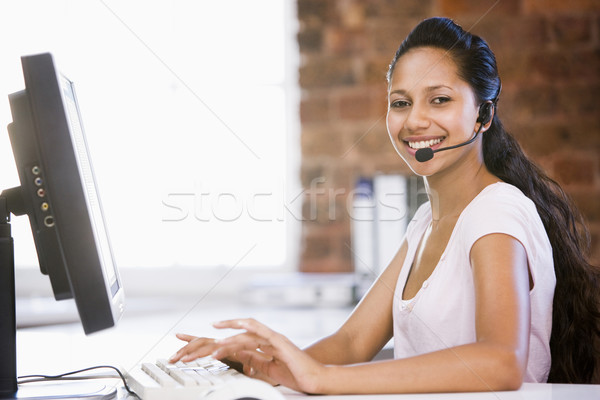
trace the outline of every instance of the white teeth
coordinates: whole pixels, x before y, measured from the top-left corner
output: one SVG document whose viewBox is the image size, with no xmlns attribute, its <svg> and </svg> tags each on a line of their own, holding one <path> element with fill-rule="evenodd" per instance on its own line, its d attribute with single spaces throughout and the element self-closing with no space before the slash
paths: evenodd
<svg viewBox="0 0 600 400">
<path fill-rule="evenodd" d="M 424 141 L 412 142 L 408 142 L 409 147 L 413 148 L 414 149 L 419 149 L 423 148 L 430 147 L 441 142 L 444 139 L 440 138 L 439 138 L 437 139 L 428 140 Z"/>
</svg>

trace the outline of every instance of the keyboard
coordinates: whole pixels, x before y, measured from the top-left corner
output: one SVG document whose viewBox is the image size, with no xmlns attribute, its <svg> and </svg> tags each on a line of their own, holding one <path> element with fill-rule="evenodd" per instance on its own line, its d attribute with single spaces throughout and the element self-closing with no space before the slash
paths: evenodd
<svg viewBox="0 0 600 400">
<path fill-rule="evenodd" d="M 211 357 L 204 357 L 188 363 L 178 362 L 172 365 L 165 359 L 159 359 L 154 363 L 143 363 L 125 375 L 129 387 L 143 400 L 197 400 L 201 399 L 220 400 L 231 400 L 244 398 L 262 400 L 283 400 L 284 398 L 280 391 L 263 381 L 251 378 L 241 373 L 222 362 Z"/>
</svg>

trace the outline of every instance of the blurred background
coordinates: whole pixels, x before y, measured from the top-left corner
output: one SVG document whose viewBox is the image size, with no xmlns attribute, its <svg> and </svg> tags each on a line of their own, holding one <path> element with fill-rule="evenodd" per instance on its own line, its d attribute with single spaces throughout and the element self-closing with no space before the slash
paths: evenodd
<svg viewBox="0 0 600 400">
<path fill-rule="evenodd" d="M 412 211 L 425 199 L 421 181 L 413 177 L 394 151 L 386 131 L 386 71 L 399 43 L 419 21 L 432 16 L 447 16 L 487 40 L 497 57 L 503 88 L 498 110 L 504 124 L 518 139 L 529 156 L 562 185 L 582 211 L 591 234 L 591 261 L 600 265 L 600 101 L 600 3 L 595 0 L 89 0 L 23 0 L 0 3 L 0 190 L 20 185 L 5 127 L 12 121 L 7 95 L 24 89 L 20 56 L 51 51 L 59 70 L 74 82 L 114 256 L 125 288 L 126 312 L 115 328 L 84 337 L 73 301 L 54 301 L 48 279 L 40 273 L 27 217 L 14 217 L 11 223 L 15 245 L 19 373 L 58 373 L 97 364 L 130 366 L 170 355 L 182 345 L 173 335 L 179 331 L 216 338 L 229 334 L 212 328 L 211 321 L 240 317 L 255 317 L 302 347 L 337 329 L 397 248 Z M 377 357 L 391 358 L 393 350 L 389 342 Z"/>
<path fill-rule="evenodd" d="M 503 86 L 498 112 L 505 125 L 518 139 L 529 156 L 562 185 L 582 211 L 591 234 L 591 259 L 597 266 L 600 261 L 600 101 L 600 3 L 592 0 L 431 0 L 397 1 L 386 0 L 126 1 L 21 1 L 0 4 L 0 33 L 3 38 L 0 66 L 0 126 L 11 122 L 7 94 L 24 89 L 19 56 L 51 51 L 60 70 L 75 83 L 114 254 L 128 293 L 143 296 L 187 294 L 207 292 L 239 295 L 239 290 L 283 284 L 272 280 L 274 275 L 295 275 L 282 286 L 305 286 L 338 278 L 343 289 L 354 284 L 347 277 L 359 269 L 372 277 L 385 266 L 384 258 L 358 256 L 357 240 L 368 240 L 367 252 L 375 251 L 377 235 L 356 239 L 356 223 L 368 218 L 356 218 L 361 182 L 367 182 L 366 199 L 377 191 L 378 177 L 394 177 L 386 186 L 401 198 L 401 203 L 383 203 L 398 214 L 392 217 L 399 236 L 415 205 L 424 200 L 420 185 L 392 148 L 385 128 L 387 67 L 399 43 L 420 20 L 433 16 L 446 16 L 486 39 L 496 54 Z M 27 218 L 13 218 L 19 294 L 46 296 L 50 288 L 40 275 Z M 0 189 L 19 185 L 7 134 L 0 134 Z M 332 302 L 346 302 L 346 292 L 331 291 Z M 328 273 L 317 279 L 311 273 Z M 310 273 L 298 279 L 297 272 Z"/>
<path fill-rule="evenodd" d="M 333 1 L 299 0 L 297 4 L 300 24 L 298 39 L 301 60 L 299 72 L 302 157 L 301 167 L 302 185 L 306 188 L 315 177 L 325 177 L 325 186 L 333 188 L 351 188 L 357 175 L 371 176 L 379 172 L 409 174 L 408 170 L 398 158 L 387 137 L 385 124 L 386 100 L 385 71 L 400 42 L 420 20 L 433 16 L 450 16 L 466 29 L 485 38 L 496 55 L 503 87 L 498 109 L 506 129 L 515 135 L 528 155 L 534 160 L 571 195 L 585 217 L 592 236 L 591 249 L 593 263 L 598 266 L 600 259 L 600 104 L 595 99 L 600 86 L 600 4 L 591 0 L 574 0 L 568 3 L 554 0 L 489 0 L 359 1 L 345 0 Z M 343 217 L 333 221 L 307 221 L 303 223 L 300 269 L 308 271 L 347 271 L 353 269 L 347 245 L 350 239 L 350 222 Z M 337 196 L 335 202 L 344 202 L 344 196 Z M 325 209 L 331 199 L 323 199 Z"/>
</svg>

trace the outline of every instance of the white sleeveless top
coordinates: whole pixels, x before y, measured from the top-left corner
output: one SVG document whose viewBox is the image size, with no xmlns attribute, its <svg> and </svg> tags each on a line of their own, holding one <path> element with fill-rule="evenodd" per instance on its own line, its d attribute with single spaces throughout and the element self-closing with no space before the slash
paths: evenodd
<svg viewBox="0 0 600 400">
<path fill-rule="evenodd" d="M 514 186 L 504 183 L 495 183 L 483 189 L 463 211 L 454 228 L 446 248 L 434 270 L 412 300 L 402 300 L 402 295 L 419 243 L 432 218 L 430 204 L 426 203 L 419 208 L 407 229 L 408 251 L 396 286 L 393 309 L 394 339 L 394 358 L 404 358 L 474 342 L 476 341 L 475 318 L 475 299 L 473 278 L 469 255 L 472 246 L 479 238 L 492 233 L 501 233 L 509 235 L 520 241 L 526 250 L 529 267 L 534 286 L 530 292 L 531 318 L 529 353 L 525 382 L 547 382 L 551 361 L 549 343 L 552 325 L 552 304 L 556 281 L 551 246 L 543 225 L 533 202 Z"/>
</svg>

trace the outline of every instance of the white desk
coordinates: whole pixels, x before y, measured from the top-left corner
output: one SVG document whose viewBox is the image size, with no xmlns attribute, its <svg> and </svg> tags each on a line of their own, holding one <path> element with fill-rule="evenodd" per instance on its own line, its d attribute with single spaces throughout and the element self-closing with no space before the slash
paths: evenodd
<svg viewBox="0 0 600 400">
<path fill-rule="evenodd" d="M 508 400 L 596 400 L 600 399 L 600 385 L 576 385 L 542 384 L 524 384 L 519 391 L 503 392 L 469 393 L 414 394 L 396 395 L 375 395 L 333 396 L 325 396 L 327 400 L 364 400 L 368 399 L 387 400 L 425 400 Z M 307 396 L 289 391 L 284 390 L 286 399 L 296 399 Z"/>
<path fill-rule="evenodd" d="M 181 343 L 174 337 L 174 333 L 181 332 L 213 337 L 227 336 L 227 332 L 217 331 L 210 327 L 211 322 L 221 319 L 240 317 L 253 317 L 266 323 L 274 329 L 289 336 L 299 346 L 306 346 L 316 339 L 334 331 L 349 314 L 350 309 L 262 308 L 219 304 L 191 299 L 180 301 L 173 307 L 160 300 L 148 300 L 142 311 L 126 313 L 116 328 L 85 337 L 78 323 L 17 330 L 18 375 L 39 373 L 56 374 L 91 366 L 111 364 L 129 369 L 143 361 L 151 361 L 170 355 L 180 347 Z M 520 391 L 509 392 L 409 395 L 327 396 L 327 399 L 391 399 L 414 400 L 428 399 L 553 400 L 575 400 L 600 399 L 600 385 L 564 385 L 524 384 Z M 293 399 L 307 396 L 282 388 L 286 398 Z M 119 399 L 133 399 L 120 390 Z M 136 303 L 130 303 L 132 309 L 139 308 Z"/>
</svg>

